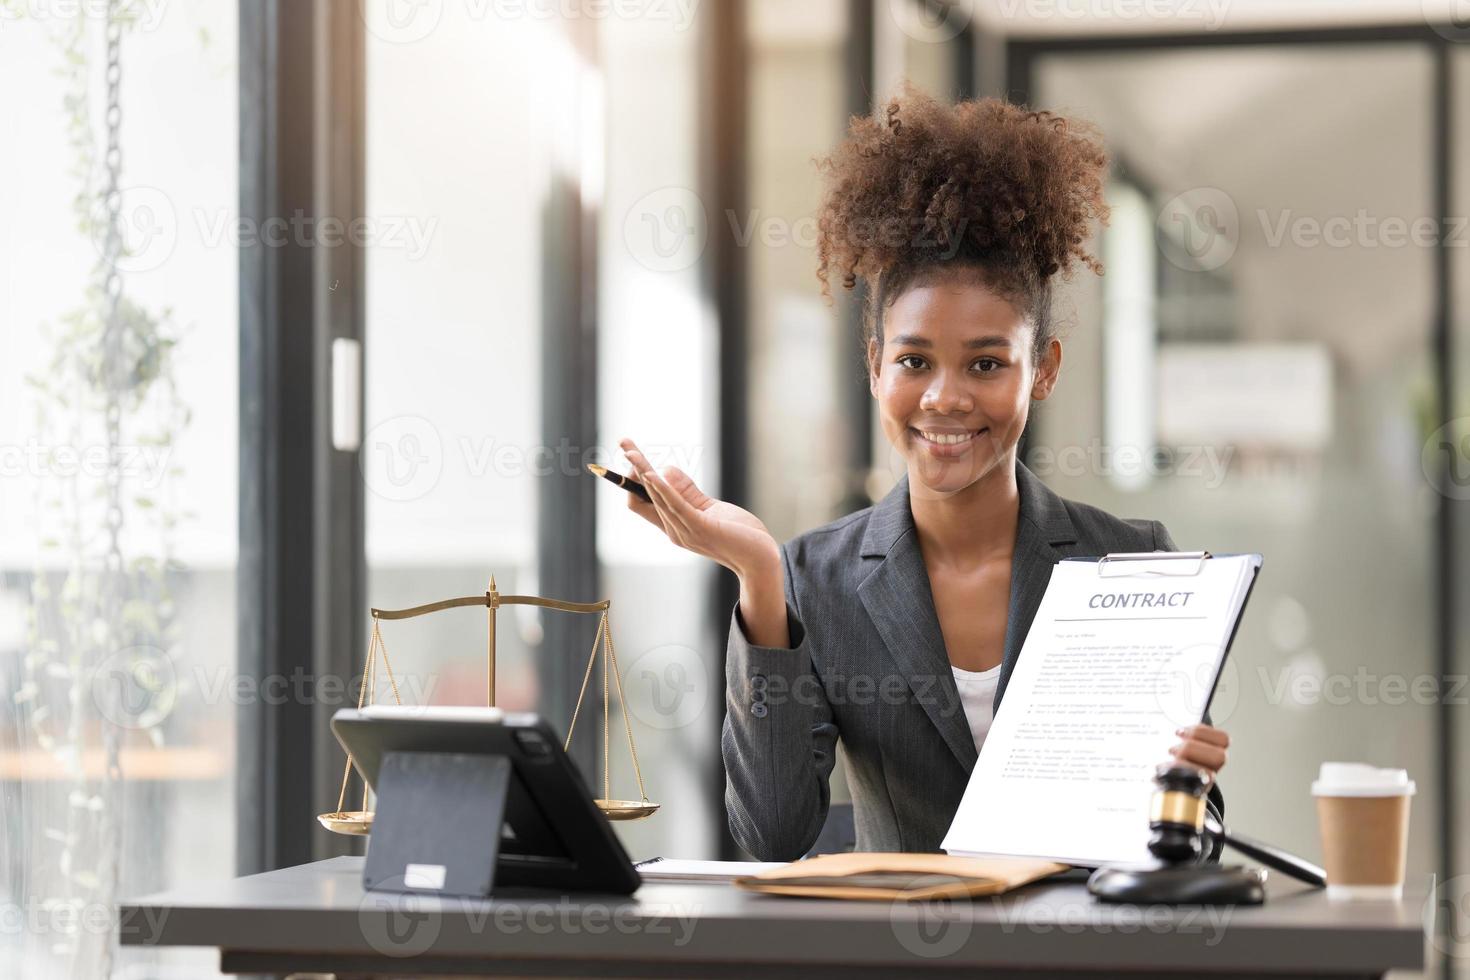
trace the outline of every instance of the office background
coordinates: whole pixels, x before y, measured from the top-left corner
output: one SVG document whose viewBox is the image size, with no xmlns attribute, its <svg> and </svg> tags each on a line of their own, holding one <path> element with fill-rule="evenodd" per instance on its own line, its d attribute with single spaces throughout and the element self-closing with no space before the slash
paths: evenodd
<svg viewBox="0 0 1470 980">
<path fill-rule="evenodd" d="M 343 760 L 326 720 L 353 699 L 369 636 L 368 612 L 484 590 L 613 601 L 612 625 L 645 779 L 662 812 L 619 829 L 632 855 L 729 856 L 718 746 L 724 636 L 736 584 L 726 572 L 671 546 L 582 471 L 625 436 L 760 516 L 782 541 L 879 498 L 901 471 L 873 420 L 850 297 L 825 305 L 813 270 L 819 158 L 905 78 L 942 99 L 996 94 L 1095 120 L 1113 153 L 1105 279 L 1077 278 L 1058 297 L 1070 325 L 1062 385 L 1034 416 L 1024 456 L 1062 495 L 1167 524 L 1180 547 L 1262 551 L 1267 562 L 1213 712 L 1234 741 L 1224 780 L 1232 824 L 1310 857 L 1320 855 L 1308 783 L 1326 758 L 1405 766 L 1416 779 L 1410 869 L 1470 883 L 1466 766 L 1470 598 L 1470 32 L 1448 3 L 922 3 L 917 0 L 692 0 L 625 4 L 137 0 L 112 27 L 104 3 L 0 2 L 0 68 L 7 150 L 0 154 L 0 827 L 0 898 L 26 925 L 0 935 L 23 975 L 201 976 L 215 969 L 207 953 L 116 951 L 104 922 L 117 896 L 308 861 L 350 849 L 313 820 L 335 806 Z M 567 724 L 595 622 L 507 609 L 500 614 L 498 700 Z M 483 704 L 485 616 L 467 612 L 383 626 L 405 701 Z M 335 449 L 333 350 L 341 338 L 361 344 L 360 448 Z M 600 759 L 597 713 L 580 722 L 573 753 L 590 775 Z M 634 792 L 614 708 L 613 787 Z M 122 239 L 109 243 L 109 201 Z"/>
</svg>

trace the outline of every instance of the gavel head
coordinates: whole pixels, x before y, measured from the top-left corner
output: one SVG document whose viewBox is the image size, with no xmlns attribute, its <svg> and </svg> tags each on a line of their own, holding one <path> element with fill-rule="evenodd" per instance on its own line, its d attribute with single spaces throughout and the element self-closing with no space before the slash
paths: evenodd
<svg viewBox="0 0 1470 980">
<path fill-rule="evenodd" d="M 1151 853 L 1166 865 L 1197 864 L 1203 853 L 1202 835 L 1206 808 L 1206 797 L 1212 781 L 1210 772 L 1180 763 L 1165 763 L 1158 766 L 1154 777 L 1155 789 L 1150 808 L 1150 835 L 1148 846 Z"/>
</svg>

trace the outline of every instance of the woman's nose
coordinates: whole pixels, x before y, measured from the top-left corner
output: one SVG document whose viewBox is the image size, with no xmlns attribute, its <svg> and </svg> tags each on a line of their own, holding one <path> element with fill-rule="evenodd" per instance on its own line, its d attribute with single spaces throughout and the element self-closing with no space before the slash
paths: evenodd
<svg viewBox="0 0 1470 980">
<path fill-rule="evenodd" d="M 937 372 L 921 398 L 921 410 L 944 414 L 968 412 L 973 409 L 973 400 L 966 386 L 961 380 L 946 372 Z"/>
</svg>

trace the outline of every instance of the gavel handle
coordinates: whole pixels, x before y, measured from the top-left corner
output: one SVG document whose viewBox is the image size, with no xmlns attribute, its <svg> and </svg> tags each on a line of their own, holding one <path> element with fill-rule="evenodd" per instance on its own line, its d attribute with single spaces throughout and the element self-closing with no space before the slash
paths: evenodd
<svg viewBox="0 0 1470 980">
<path fill-rule="evenodd" d="M 1259 841 L 1255 841 L 1236 832 L 1227 830 L 1210 816 L 1206 820 L 1206 829 L 1212 834 L 1219 836 L 1227 845 L 1267 866 L 1306 883 L 1318 887 L 1325 887 L 1327 883 L 1325 871 L 1321 868 L 1285 851 Z"/>
</svg>

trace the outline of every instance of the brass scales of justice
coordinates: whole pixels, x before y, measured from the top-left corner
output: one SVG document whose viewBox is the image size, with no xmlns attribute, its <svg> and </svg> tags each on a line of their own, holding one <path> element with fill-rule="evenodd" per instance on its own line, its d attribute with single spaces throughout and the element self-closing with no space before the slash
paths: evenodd
<svg viewBox="0 0 1470 980">
<path fill-rule="evenodd" d="M 496 612 L 501 605 L 531 605 L 581 614 L 600 613 L 601 617 L 564 744 L 564 751 L 569 747 L 602 644 L 607 646 L 602 665 L 603 733 L 603 796 L 593 801 L 609 820 L 637 820 L 652 815 L 661 805 L 650 801 L 645 791 L 617 663 L 610 624 L 610 599 L 589 603 L 579 603 L 536 596 L 499 594 L 492 574 L 485 594 L 448 599 L 400 610 L 371 609 L 372 631 L 360 687 L 357 709 L 372 704 L 376 695 L 378 663 L 380 659 L 396 704 L 402 704 L 380 628 L 381 621 L 410 619 L 454 608 L 487 607 L 487 705 L 496 705 Z M 630 754 L 641 800 L 612 799 L 610 783 L 610 681 L 616 687 Z M 370 834 L 374 814 L 368 807 L 369 790 L 364 782 L 361 810 L 344 810 L 352 765 L 350 756 L 345 763 L 337 810 L 317 816 L 321 826 L 334 833 L 359 836 Z"/>
</svg>

